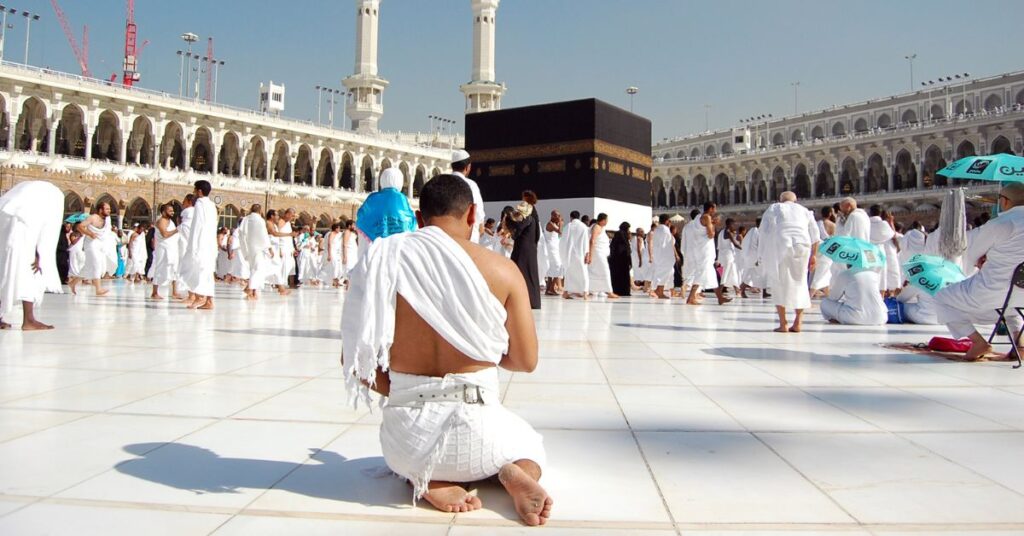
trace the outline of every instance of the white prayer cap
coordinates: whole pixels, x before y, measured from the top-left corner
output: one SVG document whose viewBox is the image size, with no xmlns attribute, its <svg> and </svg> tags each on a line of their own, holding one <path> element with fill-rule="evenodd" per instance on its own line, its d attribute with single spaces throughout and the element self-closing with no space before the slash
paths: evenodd
<svg viewBox="0 0 1024 536">
<path fill-rule="evenodd" d="M 404 175 L 399 169 L 393 168 L 387 168 L 381 174 L 379 180 L 379 185 L 380 189 L 389 188 L 401 190 L 404 183 Z"/>
<path fill-rule="evenodd" d="M 451 162 L 454 163 L 464 161 L 470 159 L 470 154 L 466 151 L 461 149 L 453 151 L 452 156 Z"/>
</svg>

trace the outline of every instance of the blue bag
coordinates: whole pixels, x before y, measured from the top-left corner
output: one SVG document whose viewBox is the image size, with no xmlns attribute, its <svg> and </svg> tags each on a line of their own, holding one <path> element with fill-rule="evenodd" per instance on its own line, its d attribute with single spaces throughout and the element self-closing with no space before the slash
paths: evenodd
<svg viewBox="0 0 1024 536">
<path fill-rule="evenodd" d="M 904 324 L 904 304 L 901 302 L 894 298 L 885 298 L 884 301 L 887 309 L 888 317 L 887 324 Z"/>
</svg>

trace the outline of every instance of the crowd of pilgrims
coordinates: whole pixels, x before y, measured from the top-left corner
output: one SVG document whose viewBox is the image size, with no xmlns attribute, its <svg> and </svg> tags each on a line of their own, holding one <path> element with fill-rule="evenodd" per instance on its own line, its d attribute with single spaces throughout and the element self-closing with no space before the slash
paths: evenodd
<svg viewBox="0 0 1024 536">
<path fill-rule="evenodd" d="M 301 285 L 343 287 L 358 258 L 358 243 L 355 220 L 342 219 L 332 224 L 329 230 L 316 231 L 309 224 L 296 224 L 294 210 L 268 210 L 264 220 L 276 260 L 274 268 L 265 278 L 265 282 L 287 295 L 287 289 Z M 183 213 L 175 216 L 173 204 L 160 207 L 161 218 L 169 222 L 161 226 L 160 221 L 135 223 L 131 228 L 123 231 L 110 221 L 112 216 L 104 215 L 108 231 L 101 235 L 107 257 L 106 271 L 99 277 L 103 279 L 123 279 L 135 283 L 154 284 L 153 297 L 159 296 L 158 289 L 165 285 L 179 286 L 180 282 L 174 259 L 167 259 L 167 250 L 180 257 L 185 251 L 184 243 L 189 224 L 189 210 L 193 201 L 190 194 L 183 201 Z M 215 274 L 216 280 L 245 286 L 252 274 L 251 264 L 243 251 L 245 239 L 241 218 L 235 228 L 219 227 L 217 235 L 218 248 Z M 83 273 L 86 262 L 86 238 L 72 223 L 65 223 L 61 239 L 58 243 L 57 264 L 61 279 L 75 294 L 78 284 L 92 281 L 96 276 Z"/>
</svg>

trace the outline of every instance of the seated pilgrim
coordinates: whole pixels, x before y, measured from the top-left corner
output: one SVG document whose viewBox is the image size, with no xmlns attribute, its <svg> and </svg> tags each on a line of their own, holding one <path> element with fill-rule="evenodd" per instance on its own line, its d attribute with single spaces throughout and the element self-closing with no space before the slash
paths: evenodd
<svg viewBox="0 0 1024 536">
<path fill-rule="evenodd" d="M 976 329 L 975 324 L 994 324 L 997 320 L 996 307 L 1002 307 L 1016 267 L 1024 261 L 1024 183 L 1011 183 L 1001 189 L 998 200 L 1000 212 L 998 216 L 976 230 L 973 234 L 962 263 L 966 267 L 979 269 L 971 277 L 940 290 L 935 296 L 938 321 L 947 325 L 954 338 L 970 338 L 972 346 L 965 356 L 969 359 L 979 359 L 992 351 L 992 347 Z M 1016 289 L 1006 317 L 1011 330 L 1021 341 L 1021 320 L 1012 307 L 1024 305 L 1024 291 Z"/>
<path fill-rule="evenodd" d="M 439 175 L 423 187 L 417 216 L 421 229 L 374 240 L 364 260 L 354 268 L 342 318 L 343 362 L 346 383 L 352 401 L 370 403 L 369 389 L 381 394 L 383 411 L 380 435 L 383 457 L 391 470 L 411 482 L 414 499 L 423 498 L 443 512 L 465 512 L 481 508 L 481 500 L 468 492 L 463 485 L 496 476 L 514 500 L 516 510 L 527 525 L 545 524 L 553 503 L 538 482 L 546 458 L 540 434 L 500 404 L 498 370 L 533 372 L 538 362 L 538 343 L 526 285 L 519 269 L 503 256 L 469 241 L 476 223 L 472 192 L 466 182 L 455 175 Z"/>
<path fill-rule="evenodd" d="M 904 318 L 911 323 L 925 325 L 935 325 L 939 323 L 936 315 L 934 298 L 926 292 L 917 287 L 910 285 L 905 285 L 895 299 L 904 304 Z"/>
<path fill-rule="evenodd" d="M 887 309 L 878 290 L 880 276 L 876 270 L 856 268 L 842 271 L 834 275 L 831 282 L 830 295 L 822 301 L 820 305 L 822 316 L 832 323 L 856 325 L 885 325 L 888 319 Z"/>
</svg>

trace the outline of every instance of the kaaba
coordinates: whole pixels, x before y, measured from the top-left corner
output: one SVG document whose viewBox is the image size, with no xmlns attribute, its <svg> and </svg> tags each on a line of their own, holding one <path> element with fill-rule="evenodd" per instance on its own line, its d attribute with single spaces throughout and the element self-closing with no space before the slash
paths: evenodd
<svg viewBox="0 0 1024 536">
<path fill-rule="evenodd" d="M 471 177 L 479 184 L 488 216 L 497 218 L 504 206 L 519 204 L 523 190 L 533 190 L 541 198 L 537 208 L 542 222 L 546 222 L 551 209 L 558 209 L 567 221 L 571 210 L 594 216 L 602 212 L 609 214 L 609 230 L 616 228 L 621 221 L 628 221 L 634 226 L 649 227 L 651 220 L 651 121 L 599 100 L 587 99 L 468 114 L 465 119 L 466 147 L 473 163 Z"/>
</svg>

